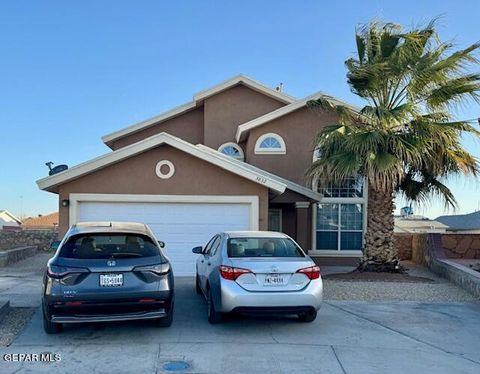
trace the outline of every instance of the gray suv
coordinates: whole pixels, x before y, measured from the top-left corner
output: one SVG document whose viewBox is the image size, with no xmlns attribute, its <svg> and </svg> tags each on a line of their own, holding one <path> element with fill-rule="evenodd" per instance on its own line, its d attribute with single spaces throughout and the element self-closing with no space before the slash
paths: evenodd
<svg viewBox="0 0 480 374">
<path fill-rule="evenodd" d="M 44 331 L 49 334 L 59 332 L 64 323 L 98 322 L 126 320 L 151 319 L 159 326 L 169 327 L 172 323 L 174 300 L 174 280 L 171 265 L 162 252 L 163 243 L 157 241 L 148 226 L 138 223 L 106 222 L 83 222 L 71 227 L 60 244 L 55 254 L 49 261 L 43 280 L 43 298 L 42 303 Z"/>
</svg>

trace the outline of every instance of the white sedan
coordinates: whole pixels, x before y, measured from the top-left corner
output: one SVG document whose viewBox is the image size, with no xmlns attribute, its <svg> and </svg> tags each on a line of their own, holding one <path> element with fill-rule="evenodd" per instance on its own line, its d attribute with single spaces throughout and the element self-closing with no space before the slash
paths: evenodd
<svg viewBox="0 0 480 374">
<path fill-rule="evenodd" d="M 199 255 L 196 265 L 196 286 L 197 292 L 204 295 L 207 301 L 208 320 L 211 324 L 220 322 L 224 313 L 236 312 L 243 313 L 297 314 L 302 322 L 313 322 L 321 306 L 323 289 L 320 269 L 292 238 L 282 233 L 255 231 L 220 232 L 210 240 L 205 247 L 196 247 L 191 250 Z"/>
</svg>

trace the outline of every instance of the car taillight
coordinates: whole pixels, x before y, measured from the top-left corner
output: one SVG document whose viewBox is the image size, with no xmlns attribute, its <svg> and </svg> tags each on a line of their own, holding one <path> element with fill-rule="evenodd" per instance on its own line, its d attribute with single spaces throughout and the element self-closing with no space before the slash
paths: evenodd
<svg viewBox="0 0 480 374">
<path fill-rule="evenodd" d="M 152 303 L 156 301 L 154 298 L 141 298 L 140 300 L 139 298 L 139 303 Z"/>
<path fill-rule="evenodd" d="M 320 270 L 319 266 L 315 266 L 317 265 L 305 268 L 304 268 L 297 270 L 297 273 L 301 273 L 306 275 L 310 280 L 317 279 L 320 277 Z"/>
<path fill-rule="evenodd" d="M 70 274 L 88 273 L 90 271 L 86 268 L 66 267 L 54 265 L 48 265 L 47 268 L 47 273 L 51 278 L 60 279 Z"/>
<path fill-rule="evenodd" d="M 163 275 L 167 274 L 170 270 L 170 264 L 168 263 L 164 263 L 162 264 L 151 265 L 143 266 L 139 266 L 134 268 L 133 271 L 144 272 L 148 272 L 152 273 L 156 275 Z"/>
<path fill-rule="evenodd" d="M 225 266 L 223 266 L 223 265 L 219 267 L 220 274 L 224 279 L 229 280 L 235 280 L 240 276 L 247 273 L 252 273 L 252 271 L 248 269 Z"/>
<path fill-rule="evenodd" d="M 68 301 L 64 303 L 66 304 L 64 305 L 69 306 L 78 306 L 83 304 L 83 301 Z"/>
</svg>

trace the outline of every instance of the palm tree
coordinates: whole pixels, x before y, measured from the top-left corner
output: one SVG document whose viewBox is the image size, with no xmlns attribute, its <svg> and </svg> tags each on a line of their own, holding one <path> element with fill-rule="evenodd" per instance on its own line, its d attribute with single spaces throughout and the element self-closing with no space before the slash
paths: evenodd
<svg viewBox="0 0 480 374">
<path fill-rule="evenodd" d="M 323 98 L 309 102 L 310 107 L 320 111 L 333 110 L 337 113 L 338 122 L 322 129 L 315 140 L 315 147 L 320 157 L 308 171 L 309 178 L 326 183 L 340 184 L 355 175 L 365 179 L 368 186 L 368 204 L 369 210 L 365 240 L 364 257 L 358 269 L 381 271 L 400 271 L 393 243 L 394 219 L 393 215 L 395 194 L 399 193 L 412 202 L 425 202 L 434 196 L 442 199 L 446 206 L 455 206 L 456 202 L 452 193 L 444 183 L 447 178 L 456 175 L 478 175 L 480 170 L 476 158 L 462 147 L 461 136 L 467 133 L 479 138 L 480 133 L 471 121 L 456 120 L 451 109 L 468 100 L 480 101 L 480 74 L 468 72 L 468 68 L 479 63 L 473 53 L 480 47 L 478 43 L 452 53 L 453 44 L 440 42 L 433 21 L 425 27 L 405 32 L 396 24 L 373 22 L 356 31 L 357 56 L 346 61 L 348 83 L 352 91 L 366 101 L 366 105 L 360 110 Z"/>
</svg>

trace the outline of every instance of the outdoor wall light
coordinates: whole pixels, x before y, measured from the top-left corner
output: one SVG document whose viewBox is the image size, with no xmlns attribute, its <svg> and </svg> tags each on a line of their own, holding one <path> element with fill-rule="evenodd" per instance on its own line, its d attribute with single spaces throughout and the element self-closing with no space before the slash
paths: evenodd
<svg viewBox="0 0 480 374">
<path fill-rule="evenodd" d="M 68 207 L 69 205 L 69 200 L 67 199 L 65 199 L 61 201 L 62 208 L 63 207 Z"/>
</svg>

